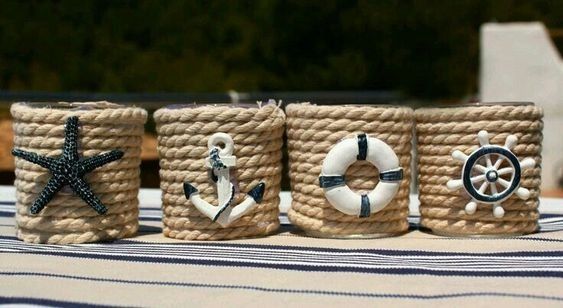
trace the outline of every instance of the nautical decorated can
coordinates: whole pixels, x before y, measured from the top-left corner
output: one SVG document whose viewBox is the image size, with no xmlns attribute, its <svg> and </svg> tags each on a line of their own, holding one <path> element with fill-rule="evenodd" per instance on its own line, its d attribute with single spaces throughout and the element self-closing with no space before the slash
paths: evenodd
<svg viewBox="0 0 563 308">
<path fill-rule="evenodd" d="M 538 211 L 541 176 L 541 158 L 542 124 L 543 111 L 532 103 L 479 103 L 468 105 L 439 108 L 422 108 L 415 111 L 417 141 L 419 193 L 421 220 L 421 226 L 437 234 L 456 236 L 491 235 L 495 236 L 525 234 L 538 230 Z"/>
<path fill-rule="evenodd" d="M 133 236 L 138 228 L 138 193 L 140 185 L 141 146 L 147 114 L 144 109 L 118 105 L 106 102 L 87 102 L 83 103 L 15 103 L 10 107 L 13 119 L 15 168 L 16 208 L 16 229 L 17 237 L 27 242 L 57 244 L 85 243 Z"/>
<path fill-rule="evenodd" d="M 290 221 L 309 235 L 319 237 L 344 238 L 362 238 L 379 237 L 399 234 L 408 230 L 408 221 L 411 151 L 413 111 L 409 107 L 365 105 L 343 105 L 321 106 L 308 103 L 287 105 L 287 128 L 292 204 L 288 214 Z"/>
<path fill-rule="evenodd" d="M 158 136 L 158 150 L 160 158 L 160 184 L 162 192 L 164 235 L 172 238 L 190 240 L 218 240 L 262 236 L 272 233 L 279 227 L 279 198 L 282 168 L 281 163 L 285 115 L 275 102 L 260 104 L 234 104 L 180 105 L 170 106 L 157 110 L 154 115 Z"/>
</svg>

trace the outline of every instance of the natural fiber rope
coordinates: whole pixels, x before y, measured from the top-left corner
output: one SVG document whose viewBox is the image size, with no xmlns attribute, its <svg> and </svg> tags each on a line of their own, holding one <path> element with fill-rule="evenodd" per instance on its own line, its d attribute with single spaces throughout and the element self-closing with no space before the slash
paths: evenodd
<svg viewBox="0 0 563 308">
<path fill-rule="evenodd" d="M 285 118 L 283 111 L 272 103 L 264 106 L 245 108 L 226 105 L 208 105 L 188 107 L 179 109 L 163 108 L 156 111 L 154 117 L 157 127 L 163 209 L 164 235 L 173 238 L 191 240 L 217 240 L 266 235 L 276 230 L 279 226 L 279 197 L 281 177 L 281 152 Z M 207 143 L 210 136 L 218 132 L 228 133 L 234 141 L 234 150 L 233 154 L 236 158 L 236 167 L 231 169 L 240 189 L 233 203 L 238 204 L 244 199 L 248 191 L 262 181 L 266 185 L 263 199 L 251 212 L 224 228 L 198 211 L 184 195 L 183 183 L 188 182 L 197 188 L 202 198 L 213 205 L 217 205 L 217 194 L 216 187 L 209 179 L 205 159 L 209 154 Z"/>
<path fill-rule="evenodd" d="M 290 221 L 303 230 L 329 236 L 384 234 L 400 233 L 409 229 L 407 220 L 409 197 L 412 126 L 413 112 L 411 108 L 395 107 L 355 106 L 319 106 L 308 104 L 291 104 L 286 107 L 287 117 L 287 130 L 292 198 L 292 206 L 288 214 Z M 343 214 L 332 206 L 326 199 L 318 181 L 324 158 L 333 146 L 344 138 L 353 137 L 362 132 L 386 142 L 395 152 L 399 158 L 400 164 L 404 171 L 404 178 L 401 182 L 399 190 L 393 201 L 381 211 L 364 218 Z M 378 184 L 378 170 L 368 162 L 358 161 L 349 167 L 345 175 L 347 185 L 354 191 L 368 192 Z"/>
<path fill-rule="evenodd" d="M 69 189 L 63 188 L 47 206 L 37 215 L 30 215 L 29 210 L 51 176 L 48 170 L 19 158 L 15 158 L 16 216 L 17 237 L 27 242 L 58 244 L 83 243 L 133 236 L 138 228 L 138 192 L 140 185 L 140 157 L 142 140 L 147 114 L 144 109 L 132 107 L 125 107 L 105 102 L 67 103 L 54 104 L 50 107 L 39 107 L 31 104 L 17 103 L 12 105 L 11 112 L 14 122 L 14 147 L 39 154 L 54 157 L 61 155 L 64 141 L 64 123 L 69 116 L 78 116 L 80 125 L 79 136 L 79 154 L 88 157 L 117 149 L 124 151 L 124 158 L 98 168 L 84 177 L 96 195 L 108 209 L 106 214 L 100 215 Z"/>
<path fill-rule="evenodd" d="M 542 118 L 543 114 L 541 108 L 531 105 L 483 105 L 467 107 L 445 108 L 423 108 L 415 112 L 418 154 L 419 190 L 421 225 L 439 233 L 466 235 L 475 234 L 518 234 L 535 232 L 537 228 L 541 164 Z M 521 160 L 526 157 L 533 157 L 537 163 L 535 168 L 526 170 L 522 173 L 521 186 L 530 190 L 532 196 L 527 200 L 522 200 L 515 195 L 502 202 L 505 213 L 503 218 L 494 218 L 491 205 L 478 203 L 477 210 L 473 215 L 465 214 L 464 207 L 471 199 L 463 188 L 452 192 L 445 186 L 449 179 L 460 179 L 463 162 L 452 159 L 451 154 L 454 150 L 459 150 L 468 155 L 480 146 L 477 135 L 481 129 L 489 132 L 490 144 L 503 146 L 507 137 L 512 134 L 518 136 L 518 143 L 511 151 Z"/>
</svg>

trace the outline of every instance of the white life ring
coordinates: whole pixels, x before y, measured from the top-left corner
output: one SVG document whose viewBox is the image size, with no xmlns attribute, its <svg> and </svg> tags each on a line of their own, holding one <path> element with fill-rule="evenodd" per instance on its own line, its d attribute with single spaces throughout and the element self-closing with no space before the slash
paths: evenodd
<svg viewBox="0 0 563 308">
<path fill-rule="evenodd" d="M 398 157 L 388 144 L 376 138 L 360 134 L 355 138 L 345 139 L 336 144 L 329 152 L 323 162 L 321 174 L 319 178 L 320 187 L 324 188 L 325 196 L 331 205 L 341 212 L 350 215 L 355 215 L 361 217 L 366 217 L 383 209 L 396 195 L 403 177 L 403 171 L 399 164 Z M 346 185 L 344 175 L 349 166 L 358 160 L 367 160 L 379 170 L 379 182 L 375 188 L 366 195 L 360 195 L 354 192 Z"/>
</svg>

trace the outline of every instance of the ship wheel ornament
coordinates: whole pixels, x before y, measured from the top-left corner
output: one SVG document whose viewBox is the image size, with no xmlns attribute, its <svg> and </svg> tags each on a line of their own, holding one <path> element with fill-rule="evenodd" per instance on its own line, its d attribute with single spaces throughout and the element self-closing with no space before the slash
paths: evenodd
<svg viewBox="0 0 563 308">
<path fill-rule="evenodd" d="M 232 155 L 234 148 L 234 143 L 231 137 L 225 133 L 216 133 L 209 138 L 208 142 L 209 156 L 206 160 L 206 165 L 210 170 L 209 175 L 211 179 L 217 186 L 218 206 L 215 206 L 202 199 L 197 189 L 189 183 L 184 183 L 184 194 L 200 212 L 219 224 L 223 227 L 229 226 L 230 224 L 251 211 L 262 200 L 265 189 L 265 185 L 262 181 L 249 191 L 245 199 L 239 204 L 233 207 L 232 204 L 235 198 L 236 190 L 234 185 L 231 181 L 230 168 L 236 166 L 236 157 Z"/>
<path fill-rule="evenodd" d="M 487 131 L 482 130 L 477 134 L 480 146 L 468 156 L 456 149 L 452 154 L 453 158 L 464 162 L 460 179 L 451 180 L 447 182 L 447 187 L 451 190 L 457 190 L 462 187 L 472 197 L 472 201 L 466 204 L 465 211 L 468 214 L 475 214 L 477 207 L 477 203 L 492 204 L 494 217 L 500 218 L 504 216 L 504 210 L 500 203 L 509 198 L 514 192 L 520 198 L 524 200 L 528 199 L 530 195 L 529 189 L 519 187 L 521 183 L 521 174 L 523 170 L 533 168 L 536 164 L 534 158 L 526 158 L 521 161 L 515 156 L 511 150 L 517 143 L 517 137 L 511 134 L 506 138 L 504 146 L 493 145 L 489 144 L 489 135 Z"/>
</svg>

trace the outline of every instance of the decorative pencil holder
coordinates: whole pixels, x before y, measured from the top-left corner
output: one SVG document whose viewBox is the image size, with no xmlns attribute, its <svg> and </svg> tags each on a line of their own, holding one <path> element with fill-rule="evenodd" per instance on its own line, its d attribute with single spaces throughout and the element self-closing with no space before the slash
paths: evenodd
<svg viewBox="0 0 563 308">
<path fill-rule="evenodd" d="M 337 106 L 319 106 L 305 103 L 287 105 L 287 132 L 289 155 L 292 202 L 292 206 L 288 213 L 290 221 L 311 236 L 340 238 L 363 237 L 378 237 L 398 234 L 408 230 L 408 214 L 413 110 L 409 108 L 388 106 L 345 105 Z"/>
<path fill-rule="evenodd" d="M 164 235 L 173 238 L 189 240 L 219 240 L 268 235 L 279 227 L 279 197 L 282 167 L 281 162 L 285 114 L 275 103 L 257 105 L 195 105 L 171 106 L 157 110 L 153 116 L 157 126 L 163 210 Z"/>
<path fill-rule="evenodd" d="M 10 107 L 13 119 L 15 168 L 16 206 L 16 229 L 17 237 L 27 242 L 38 243 L 65 244 L 91 242 L 127 237 L 135 234 L 138 228 L 138 193 L 140 182 L 141 145 L 147 113 L 140 108 L 122 106 L 105 102 L 86 103 L 15 103 Z"/>
<path fill-rule="evenodd" d="M 538 212 L 541 165 L 542 117 L 542 109 L 530 103 L 487 103 L 468 106 L 445 108 L 425 108 L 415 111 L 418 155 L 419 190 L 421 225 L 437 234 L 457 236 L 480 235 L 511 235 L 531 233 L 538 229 Z"/>
</svg>

